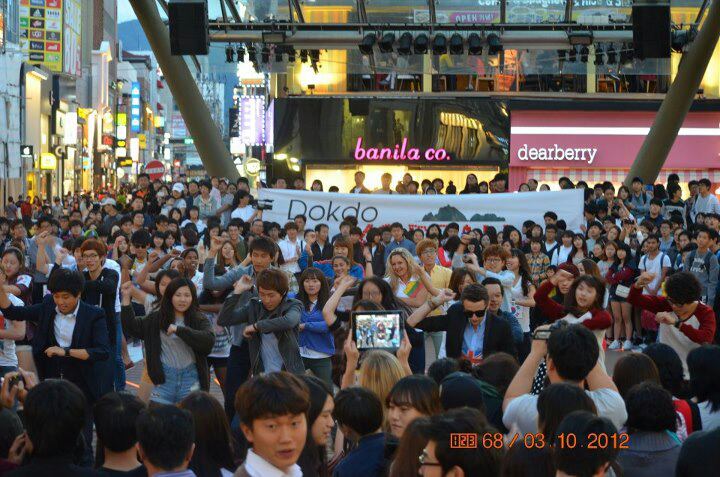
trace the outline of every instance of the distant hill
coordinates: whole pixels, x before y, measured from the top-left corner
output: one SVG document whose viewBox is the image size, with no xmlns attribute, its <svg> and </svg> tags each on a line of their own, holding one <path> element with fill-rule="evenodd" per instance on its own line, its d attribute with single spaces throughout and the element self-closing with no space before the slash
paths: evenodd
<svg viewBox="0 0 720 477">
<path fill-rule="evenodd" d="M 422 220 L 425 221 L 456 221 L 461 222 L 468 221 L 464 214 L 457 209 L 448 205 L 440 208 L 437 214 L 430 213 L 425 215 Z"/>
<path fill-rule="evenodd" d="M 508 220 L 503 217 L 498 216 L 492 213 L 488 213 L 484 214 L 476 214 L 471 217 L 470 222 L 504 222 Z"/>
<path fill-rule="evenodd" d="M 138 20 L 134 20 L 123 22 L 118 24 L 118 38 L 122 43 L 123 50 L 131 51 L 147 51 L 151 50 L 150 45 Z"/>
</svg>

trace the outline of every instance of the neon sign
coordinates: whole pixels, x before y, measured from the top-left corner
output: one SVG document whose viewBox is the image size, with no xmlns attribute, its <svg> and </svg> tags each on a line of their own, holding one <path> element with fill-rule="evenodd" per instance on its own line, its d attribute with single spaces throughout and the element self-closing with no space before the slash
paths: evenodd
<svg viewBox="0 0 720 477">
<path fill-rule="evenodd" d="M 357 144 L 354 153 L 354 157 L 356 161 L 369 160 L 402 160 L 417 161 L 421 159 L 428 161 L 440 161 L 451 160 L 445 149 L 440 149 L 428 148 L 422 154 L 419 148 L 408 147 L 408 138 L 404 137 L 401 144 L 396 144 L 393 149 L 388 147 L 380 148 L 364 148 L 362 144 L 362 137 L 358 137 Z"/>
</svg>

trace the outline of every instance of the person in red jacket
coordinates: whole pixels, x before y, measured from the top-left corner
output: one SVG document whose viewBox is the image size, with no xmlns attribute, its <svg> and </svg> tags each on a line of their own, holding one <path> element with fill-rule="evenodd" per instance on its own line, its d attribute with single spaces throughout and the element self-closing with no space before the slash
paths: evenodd
<svg viewBox="0 0 720 477">
<path fill-rule="evenodd" d="M 716 328 L 716 318 L 713 309 L 700 301 L 702 290 L 701 285 L 695 275 L 689 272 L 679 272 L 668 277 L 665 283 L 665 296 L 642 295 L 642 288 L 652 281 L 655 277 L 654 273 L 644 272 L 638 278 L 632 287 L 627 300 L 633 305 L 656 314 L 655 318 L 659 325 L 658 342 L 671 346 L 678 354 L 682 360 L 685 379 L 689 378 L 686 360 L 690 351 L 704 344 L 712 343 Z"/>
<path fill-rule="evenodd" d="M 601 352 L 598 360 L 604 364 L 604 356 L 602 342 L 604 338 L 604 331 L 612 325 L 611 315 L 602 307 L 605 295 L 605 285 L 592 275 L 581 275 L 575 278 L 569 291 L 565 296 L 564 305 L 550 299 L 550 294 L 559 282 L 572 279 L 572 274 L 560 268 L 555 275 L 541 284 L 534 296 L 537 305 L 543 314 L 551 322 L 563 320 L 571 324 L 581 324 L 593 332 L 597 339 Z"/>
</svg>

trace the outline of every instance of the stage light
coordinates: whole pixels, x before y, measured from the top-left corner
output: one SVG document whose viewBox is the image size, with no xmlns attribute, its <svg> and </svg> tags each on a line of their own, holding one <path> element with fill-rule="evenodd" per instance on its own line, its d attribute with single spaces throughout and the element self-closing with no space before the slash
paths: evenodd
<svg viewBox="0 0 720 477">
<path fill-rule="evenodd" d="M 398 54 L 403 55 L 410 55 L 412 51 L 413 38 L 411 33 L 406 32 L 401 35 L 398 41 L 398 45 L 397 50 Z"/>
<path fill-rule="evenodd" d="M 468 53 L 471 55 L 482 55 L 483 50 L 482 45 L 482 40 L 480 36 L 476 33 L 471 33 L 468 38 Z"/>
<path fill-rule="evenodd" d="M 244 62 L 245 60 L 245 50 L 243 46 L 241 45 L 237 47 L 237 49 L 236 54 L 237 52 L 237 58 L 239 62 Z"/>
<path fill-rule="evenodd" d="M 393 45 L 395 41 L 395 35 L 392 33 L 385 33 L 382 37 L 378 43 L 378 48 L 381 53 L 393 53 Z"/>
<path fill-rule="evenodd" d="M 492 33 L 487 36 L 488 50 L 488 55 L 493 56 L 497 55 L 503 50 L 503 46 L 501 40 L 499 36 L 493 33 Z"/>
<path fill-rule="evenodd" d="M 673 30 L 672 35 L 671 44 L 672 50 L 678 53 L 682 53 L 687 45 L 692 41 L 692 35 L 691 31 L 687 30 Z"/>
<path fill-rule="evenodd" d="M 281 46 L 276 44 L 275 49 L 275 63 L 279 63 L 283 62 L 283 50 Z"/>
<path fill-rule="evenodd" d="M 589 53 L 589 49 L 588 47 L 584 45 L 580 50 L 580 58 L 583 63 L 587 63 L 588 61 Z"/>
<path fill-rule="evenodd" d="M 599 66 L 603 65 L 604 63 L 604 52 L 601 46 L 597 44 L 596 48 L 594 65 Z"/>
<path fill-rule="evenodd" d="M 447 53 L 447 38 L 442 34 L 436 34 L 432 40 L 432 51 L 434 55 L 441 55 Z"/>
<path fill-rule="evenodd" d="M 254 45 L 251 45 L 247 47 L 248 52 L 248 56 L 251 63 L 256 64 L 257 64 L 257 54 L 256 49 Z"/>
<path fill-rule="evenodd" d="M 270 48 L 266 45 L 262 47 L 261 54 L 261 60 L 263 64 L 265 64 L 269 63 L 270 53 Z"/>
<path fill-rule="evenodd" d="M 413 45 L 413 50 L 415 54 L 426 54 L 428 50 L 428 46 L 429 40 L 427 35 L 423 33 L 415 37 Z"/>
<path fill-rule="evenodd" d="M 310 50 L 310 58 L 311 62 L 318 63 L 320 60 L 320 50 L 314 49 L 315 50 Z"/>
<path fill-rule="evenodd" d="M 300 58 L 302 63 L 307 63 L 308 57 L 308 50 L 304 49 L 301 49 L 300 54 Z"/>
<path fill-rule="evenodd" d="M 612 43 L 608 45 L 607 54 L 607 64 L 612 65 L 616 64 L 617 62 L 617 56 L 616 52 Z"/>
<path fill-rule="evenodd" d="M 228 45 L 225 52 L 226 56 L 226 63 L 232 63 L 235 61 L 234 58 L 234 54 L 235 54 L 234 50 L 232 46 Z"/>
<path fill-rule="evenodd" d="M 373 55 L 373 48 L 378 37 L 373 33 L 365 35 L 365 36 L 359 46 L 359 49 L 363 55 Z M 303 60 L 304 63 L 307 60 Z M 301 50 L 304 51 L 306 50 Z"/>
<path fill-rule="evenodd" d="M 296 59 L 296 50 L 291 46 L 288 51 L 288 62 L 293 63 L 295 63 Z"/>
<path fill-rule="evenodd" d="M 568 56 L 568 61 L 573 63 L 577 61 L 577 48 L 573 46 L 569 51 Z"/>
<path fill-rule="evenodd" d="M 566 50 L 560 49 L 558 49 L 557 52 L 558 57 L 558 61 L 561 63 L 565 61 L 566 61 Z"/>
<path fill-rule="evenodd" d="M 454 33 L 450 38 L 449 47 L 450 53 L 454 55 L 459 55 L 463 54 L 464 50 L 464 41 L 462 36 L 458 33 Z"/>
</svg>

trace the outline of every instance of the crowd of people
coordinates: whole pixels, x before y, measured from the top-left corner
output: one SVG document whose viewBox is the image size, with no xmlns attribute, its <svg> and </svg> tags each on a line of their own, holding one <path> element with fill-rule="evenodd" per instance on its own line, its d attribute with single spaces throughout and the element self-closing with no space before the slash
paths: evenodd
<svg viewBox="0 0 720 477">
<path fill-rule="evenodd" d="M 221 178 L 170 184 L 139 175 L 136 185 L 114 193 L 10 204 L 0 222 L 0 466 L 2 476 L 337 476 L 707 476 L 720 470 L 720 390 L 720 353 L 715 316 L 719 305 L 720 206 L 708 179 L 690 183 L 684 192 L 677 176 L 650 187 L 637 177 L 630 187 L 559 180 L 561 189 L 585 189 L 584 224 L 569 231 L 563 218 L 548 210 L 541 221 L 528 220 L 519 227 L 470 229 L 454 222 L 410 230 L 400 222 L 364 229 L 349 215 L 339 224 L 308 225 L 302 214 L 284 224 L 265 221 L 246 178 L 233 183 Z M 393 189 L 387 175 L 377 193 L 457 194 L 455 186 L 440 179 L 418 183 L 409 174 Z M 500 173 L 487 185 L 471 174 L 462 193 L 495 193 L 507 190 L 507 178 Z M 129 393 L 125 371 L 134 366 L 128 348 L 142 344 L 142 377 Z M 371 193 L 359 172 L 351 193 Z M 537 181 L 531 180 L 520 191 L 541 193 Z M 213 380 L 223 392 L 221 402 L 210 393 Z M 384 311 L 401 316 L 399 327 Z M 286 180 L 276 179 L 273 186 L 287 189 Z M 310 190 L 323 191 L 323 184 L 315 180 Z M 293 188 L 305 190 L 304 181 L 296 180 Z"/>
</svg>

